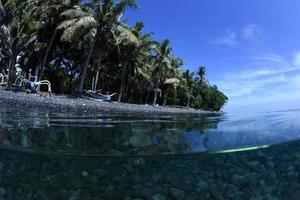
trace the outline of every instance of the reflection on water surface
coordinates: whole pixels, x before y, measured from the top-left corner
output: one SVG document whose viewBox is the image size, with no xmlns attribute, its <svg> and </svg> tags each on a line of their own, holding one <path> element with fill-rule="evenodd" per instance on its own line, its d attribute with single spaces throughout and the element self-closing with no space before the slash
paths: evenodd
<svg viewBox="0 0 300 200">
<path fill-rule="evenodd" d="M 277 144 L 299 139 L 299 126 L 300 112 L 277 112 L 260 114 L 247 118 L 232 118 L 225 115 L 217 116 L 188 116 L 184 115 L 178 116 L 149 116 L 146 118 L 142 116 L 116 115 L 89 113 L 52 113 L 40 112 L 36 110 L 22 111 L 16 110 L 9 108 L 2 108 L 0 111 L 0 141 L 3 148 L 15 148 L 22 149 L 27 152 L 36 153 L 55 153 L 68 155 L 111 156 L 149 156 L 183 154 L 187 154 L 205 152 L 212 152 Z"/>
</svg>

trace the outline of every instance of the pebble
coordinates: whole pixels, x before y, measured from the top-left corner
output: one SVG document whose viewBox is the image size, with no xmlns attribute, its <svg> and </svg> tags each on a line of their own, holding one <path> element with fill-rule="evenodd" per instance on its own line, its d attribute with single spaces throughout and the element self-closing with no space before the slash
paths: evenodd
<svg viewBox="0 0 300 200">
<path fill-rule="evenodd" d="M 207 190 L 208 190 L 209 186 L 208 183 L 202 180 L 200 182 L 199 180 L 198 187 L 199 191 L 201 192 Z"/>
<path fill-rule="evenodd" d="M 132 136 L 129 140 L 129 144 L 134 147 L 136 148 L 148 146 L 152 144 L 152 142 L 150 136 L 146 135 L 138 134 L 140 135 Z"/>
<path fill-rule="evenodd" d="M 81 174 L 83 177 L 86 177 L 90 174 L 86 171 L 82 171 Z"/>
<path fill-rule="evenodd" d="M 0 196 L 4 196 L 6 194 L 6 190 L 2 187 L 0 187 Z"/>
<path fill-rule="evenodd" d="M 175 188 L 171 188 L 169 192 L 170 197 L 176 200 L 180 200 L 184 199 L 185 195 L 185 192 L 182 190 Z"/>
<path fill-rule="evenodd" d="M 3 170 L 5 165 L 4 164 L 1 160 L 0 163 L 0 171 L 2 171 Z"/>
<path fill-rule="evenodd" d="M 159 194 L 156 194 L 152 196 L 151 200 L 166 200 L 166 199 L 163 195 Z"/>
</svg>

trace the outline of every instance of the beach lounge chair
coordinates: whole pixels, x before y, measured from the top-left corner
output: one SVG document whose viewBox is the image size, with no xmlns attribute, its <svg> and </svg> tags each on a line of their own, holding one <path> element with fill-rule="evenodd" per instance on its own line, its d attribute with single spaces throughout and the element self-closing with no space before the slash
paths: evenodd
<svg viewBox="0 0 300 200">
<path fill-rule="evenodd" d="M 41 85 L 45 85 L 47 86 L 49 95 L 51 96 L 51 83 L 47 80 L 36 81 L 38 80 L 38 77 L 36 76 L 32 76 L 30 73 L 29 75 L 29 79 L 27 79 L 23 76 L 22 75 L 17 77 L 15 81 L 15 86 L 19 87 L 20 88 L 24 86 L 26 87 L 26 85 L 29 89 L 31 93 L 36 93 L 40 92 L 40 87 Z"/>
<path fill-rule="evenodd" d="M 8 82 L 7 83 L 8 77 L 8 76 L 1 73 L 0 74 L 0 86 L 5 86 Z"/>
<path fill-rule="evenodd" d="M 90 90 L 86 91 L 85 91 L 88 96 L 95 99 L 99 99 L 106 102 L 110 102 L 113 96 L 117 94 L 117 93 L 110 94 L 106 94 L 106 95 L 101 93 L 101 90 L 94 91 Z"/>
</svg>

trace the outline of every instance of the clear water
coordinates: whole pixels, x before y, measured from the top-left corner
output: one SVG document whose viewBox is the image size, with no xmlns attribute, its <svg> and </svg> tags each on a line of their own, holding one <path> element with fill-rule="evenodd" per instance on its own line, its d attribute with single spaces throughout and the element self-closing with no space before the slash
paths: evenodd
<svg viewBox="0 0 300 200">
<path fill-rule="evenodd" d="M 89 113 L 61 113 L 3 107 L 0 110 L 0 199 L 124 199 L 128 200 L 133 199 L 157 200 L 170 199 L 214 199 L 218 200 L 227 199 L 285 199 L 300 200 L 300 111 L 296 110 L 278 112 L 260 113 L 245 116 L 241 115 L 185 116 L 138 116 Z"/>
</svg>

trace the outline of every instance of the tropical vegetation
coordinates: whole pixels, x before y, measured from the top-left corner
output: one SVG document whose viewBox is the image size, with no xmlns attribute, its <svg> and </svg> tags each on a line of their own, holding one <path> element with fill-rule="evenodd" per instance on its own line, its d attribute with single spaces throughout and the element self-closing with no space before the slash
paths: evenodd
<svg viewBox="0 0 300 200">
<path fill-rule="evenodd" d="M 21 70 L 24 75 L 31 73 L 37 76 L 39 80 L 48 79 L 52 84 L 52 88 L 54 93 L 82 94 L 85 89 L 90 89 L 93 84 L 95 90 L 101 89 L 108 93 L 117 92 L 116 101 L 123 102 L 145 104 L 176 105 L 211 110 L 220 110 L 228 99 L 215 85 L 210 85 L 206 77 L 206 67 L 200 66 L 198 71 L 192 73 L 188 70 L 180 69 L 184 64 L 183 60 L 175 55 L 168 39 L 160 42 L 155 40 L 152 33 L 147 33 L 143 30 L 144 26 L 143 22 L 137 22 L 133 27 L 121 20 L 123 14 L 129 9 L 139 8 L 135 0 L 93 0 L 87 3 L 76 0 L 0 0 L 1 15 L 0 20 L 0 70 L 8 73 L 9 85 L 13 83 L 17 71 Z"/>
</svg>

